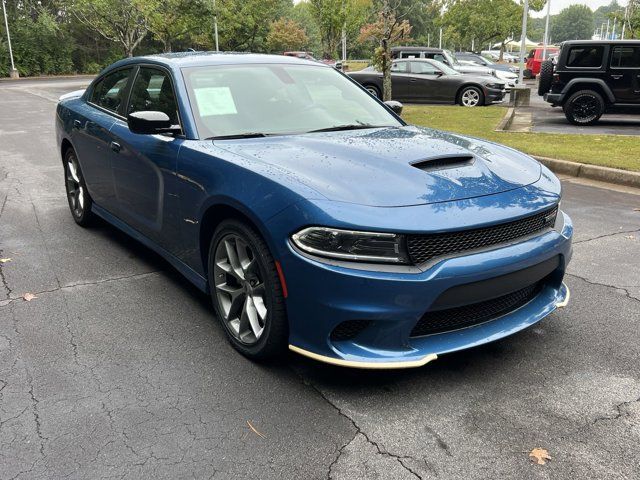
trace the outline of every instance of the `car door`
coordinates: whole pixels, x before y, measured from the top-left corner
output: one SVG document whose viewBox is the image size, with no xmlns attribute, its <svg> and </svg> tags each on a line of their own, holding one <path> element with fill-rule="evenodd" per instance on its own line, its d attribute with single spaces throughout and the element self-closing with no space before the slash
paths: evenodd
<svg viewBox="0 0 640 480">
<path fill-rule="evenodd" d="M 110 130 L 115 139 L 112 169 L 117 207 L 117 216 L 139 232 L 169 250 L 173 250 L 174 240 L 178 238 L 179 223 L 174 213 L 178 212 L 178 201 L 175 189 L 175 175 L 178 152 L 183 142 L 182 135 L 174 136 L 166 134 L 156 135 L 145 135 L 132 133 L 129 129 L 125 118 L 116 121 Z M 174 124 L 181 124 L 172 79 L 169 71 L 159 67 L 143 65 L 137 69 L 126 109 L 126 114 L 138 111 L 160 111 L 166 113 Z"/>
<path fill-rule="evenodd" d="M 612 49 L 609 78 L 607 82 L 611 87 L 617 103 L 640 103 L 640 46 L 624 45 L 612 47 Z"/>
<path fill-rule="evenodd" d="M 427 61 L 412 61 L 410 64 L 411 79 L 410 80 L 410 92 L 409 96 L 410 100 L 420 102 L 440 103 L 444 101 L 441 80 L 443 72 L 431 63 Z"/>
<path fill-rule="evenodd" d="M 111 166 L 111 157 L 112 151 L 110 146 L 113 140 L 110 130 L 116 120 L 116 116 L 124 109 L 124 105 L 133 68 L 127 67 L 108 73 L 97 81 L 88 93 L 87 104 L 78 110 L 78 117 L 74 121 L 71 139 L 77 154 L 86 184 L 92 199 L 98 205 L 109 210 L 114 206 L 114 190 Z"/>
<path fill-rule="evenodd" d="M 391 69 L 392 83 L 392 99 L 400 101 L 405 101 L 409 99 L 410 91 L 410 83 L 411 77 L 409 71 L 409 61 L 397 60 L 392 63 Z"/>
</svg>

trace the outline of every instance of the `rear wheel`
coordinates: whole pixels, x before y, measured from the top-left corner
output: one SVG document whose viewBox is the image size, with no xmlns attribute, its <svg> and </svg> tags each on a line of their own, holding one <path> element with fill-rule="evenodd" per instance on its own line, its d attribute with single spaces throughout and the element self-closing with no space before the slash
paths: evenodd
<svg viewBox="0 0 640 480">
<path fill-rule="evenodd" d="M 374 85 L 365 85 L 365 89 L 373 96 L 377 98 L 381 98 L 381 94 L 379 88 Z"/>
<path fill-rule="evenodd" d="M 484 105 L 484 95 L 482 91 L 477 87 L 473 86 L 469 86 L 464 88 L 460 91 L 459 98 L 459 104 L 466 107 L 473 107 L 480 106 Z"/>
<path fill-rule="evenodd" d="M 243 355 L 256 360 L 266 360 L 280 355 L 286 348 L 288 340 L 288 326 L 281 284 L 274 260 L 262 238 L 250 227 L 244 223 L 236 220 L 225 220 L 216 228 L 210 245 L 208 266 L 210 290 L 215 310 L 232 345 Z"/>
<path fill-rule="evenodd" d="M 550 90 L 553 80 L 553 68 L 554 70 L 553 61 L 547 60 L 542 62 L 539 76 L 538 91 L 539 96 L 542 96 Z"/>
<path fill-rule="evenodd" d="M 64 160 L 65 186 L 70 209 L 75 222 L 79 225 L 84 227 L 89 225 L 93 219 L 93 213 L 91 212 L 92 200 L 87 190 L 80 166 L 75 152 L 71 147 L 65 153 Z"/>
<path fill-rule="evenodd" d="M 602 97 L 598 92 L 591 90 L 582 90 L 576 92 L 570 96 L 563 106 L 563 110 L 568 121 L 575 125 L 581 125 L 585 126 L 595 124 L 600 118 L 604 112 L 605 108 L 605 103 Z"/>
</svg>

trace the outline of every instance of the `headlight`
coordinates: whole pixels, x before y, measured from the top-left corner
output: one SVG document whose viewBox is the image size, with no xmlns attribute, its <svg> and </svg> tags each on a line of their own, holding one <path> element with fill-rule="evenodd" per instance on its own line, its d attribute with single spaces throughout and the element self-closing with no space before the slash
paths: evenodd
<svg viewBox="0 0 640 480">
<path fill-rule="evenodd" d="M 323 227 L 308 227 L 292 235 L 293 244 L 303 251 L 318 256 L 352 261 L 386 263 L 409 263 L 409 259 L 405 245 L 404 236 L 391 233 L 362 232 Z"/>
<path fill-rule="evenodd" d="M 498 89 L 502 90 L 505 86 L 504 84 L 498 83 L 490 83 L 492 84 L 488 84 L 487 87 L 493 89 Z"/>
</svg>

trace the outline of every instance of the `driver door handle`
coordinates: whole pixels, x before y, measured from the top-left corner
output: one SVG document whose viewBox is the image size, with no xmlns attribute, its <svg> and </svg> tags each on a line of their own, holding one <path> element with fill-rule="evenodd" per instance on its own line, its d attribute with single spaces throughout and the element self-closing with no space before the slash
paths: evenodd
<svg viewBox="0 0 640 480">
<path fill-rule="evenodd" d="M 76 120 L 73 121 L 73 127 L 79 129 L 81 128 L 81 121 L 76 119 Z"/>
<path fill-rule="evenodd" d="M 613 74 L 612 76 L 611 74 L 611 78 L 615 79 L 616 80 L 620 79 L 624 76 L 620 74 Z"/>
<path fill-rule="evenodd" d="M 119 153 L 121 149 L 121 145 L 119 143 L 111 141 L 113 142 L 110 143 L 110 147 L 114 152 Z"/>
</svg>

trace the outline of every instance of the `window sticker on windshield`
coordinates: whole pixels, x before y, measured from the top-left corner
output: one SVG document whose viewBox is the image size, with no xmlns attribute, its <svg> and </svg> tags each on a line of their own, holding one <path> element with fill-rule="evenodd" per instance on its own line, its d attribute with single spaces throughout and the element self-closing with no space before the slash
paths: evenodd
<svg viewBox="0 0 640 480">
<path fill-rule="evenodd" d="M 237 109 L 230 90 L 228 87 L 202 87 L 198 88 L 194 88 L 195 98 L 201 116 L 211 116 L 220 115 L 237 114 Z"/>
</svg>

